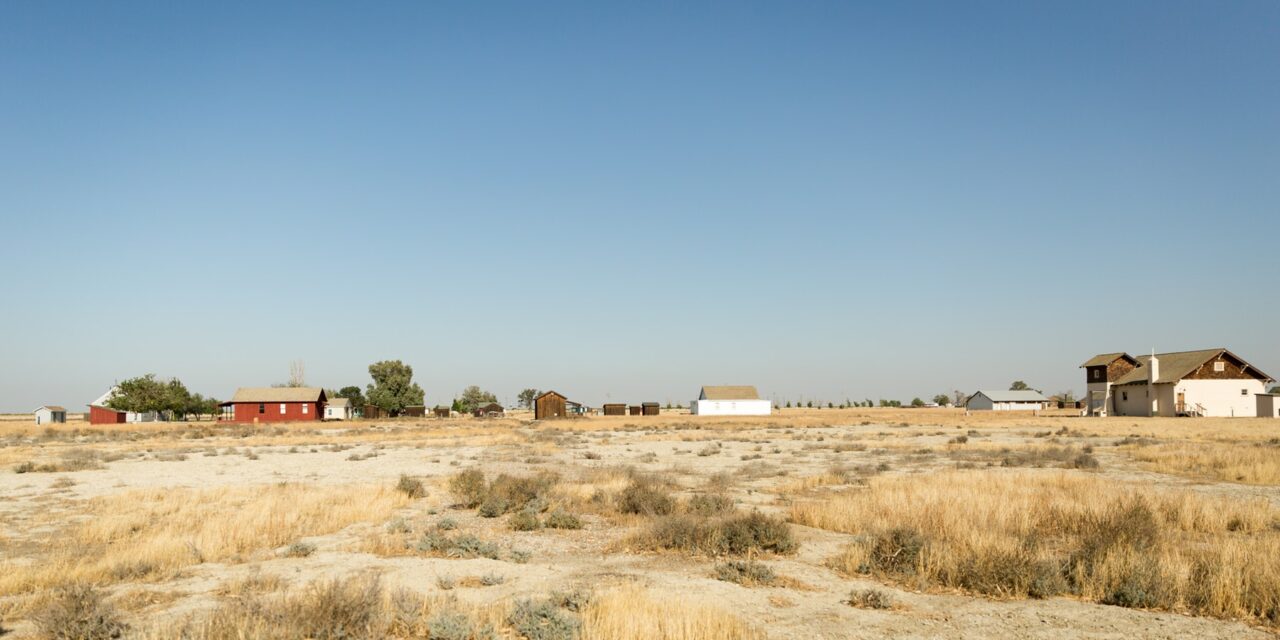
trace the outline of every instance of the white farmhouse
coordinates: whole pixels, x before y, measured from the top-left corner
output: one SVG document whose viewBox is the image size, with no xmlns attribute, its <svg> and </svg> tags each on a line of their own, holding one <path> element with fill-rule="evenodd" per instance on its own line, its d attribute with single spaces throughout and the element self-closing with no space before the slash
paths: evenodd
<svg viewBox="0 0 1280 640">
<path fill-rule="evenodd" d="M 66 411 L 64 407 L 48 405 L 40 407 L 34 411 L 35 419 L 37 425 L 48 424 L 60 424 L 66 422 Z"/>
<path fill-rule="evenodd" d="M 772 402 L 766 399 L 761 399 L 754 386 L 746 385 L 742 386 L 702 386 L 699 398 L 691 403 L 691 414 L 698 415 L 731 416 L 758 415 L 770 415 L 772 410 Z"/>
<path fill-rule="evenodd" d="M 1086 370 L 1088 414 L 1096 416 L 1175 416 L 1254 417 L 1265 403 L 1258 396 L 1263 395 L 1272 378 L 1224 348 L 1166 353 L 1135 357 L 1125 353 L 1101 354 L 1080 365 Z"/>
<path fill-rule="evenodd" d="M 348 398 L 333 398 L 325 405 L 323 419 L 326 420 L 351 420 L 354 416 L 354 411 L 353 406 Z"/>
<path fill-rule="evenodd" d="M 1022 411 L 1034 411 L 1044 409 L 1050 400 L 1037 391 L 1031 390 L 1009 390 L 1005 391 L 989 390 L 979 390 L 970 396 L 966 401 L 965 406 L 967 410 Z"/>
</svg>

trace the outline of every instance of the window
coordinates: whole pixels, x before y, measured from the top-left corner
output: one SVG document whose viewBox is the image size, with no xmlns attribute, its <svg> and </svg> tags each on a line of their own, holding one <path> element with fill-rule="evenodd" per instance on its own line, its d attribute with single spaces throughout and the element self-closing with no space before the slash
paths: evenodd
<svg viewBox="0 0 1280 640">
<path fill-rule="evenodd" d="M 1220 373 L 1225 371 L 1225 362 L 1221 361 L 1215 361 L 1214 364 L 1213 370 Z"/>
<path fill-rule="evenodd" d="M 286 404 L 282 402 L 279 406 L 279 410 L 281 415 L 282 415 L 286 413 Z"/>
<path fill-rule="evenodd" d="M 302 414 L 306 415 L 307 413 L 308 415 L 308 405 L 304 403 L 302 406 Z"/>
<path fill-rule="evenodd" d="M 1101 378 L 1102 369 L 1094 369 L 1093 373 L 1093 377 L 1096 381 L 1097 380 Z"/>
<path fill-rule="evenodd" d="M 1128 396 L 1127 391 L 1123 392 L 1122 393 L 1122 398 L 1124 401 L 1128 401 Z"/>
<path fill-rule="evenodd" d="M 258 413 L 260 414 L 264 414 L 265 412 L 265 403 L 260 403 L 258 409 Z"/>
<path fill-rule="evenodd" d="M 1246 389 L 1241 389 L 1241 395 L 1243 396 L 1247 396 L 1248 394 L 1248 390 Z"/>
</svg>

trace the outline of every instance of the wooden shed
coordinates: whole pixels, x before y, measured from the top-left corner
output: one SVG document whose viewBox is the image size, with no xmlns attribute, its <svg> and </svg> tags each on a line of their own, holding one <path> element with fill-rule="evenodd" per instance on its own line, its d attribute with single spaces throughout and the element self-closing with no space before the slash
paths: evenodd
<svg viewBox="0 0 1280 640">
<path fill-rule="evenodd" d="M 633 405 L 629 407 L 629 415 L 633 416 L 637 416 L 642 415 L 642 406 L 638 405 Z"/>
<path fill-rule="evenodd" d="M 426 416 L 426 409 L 425 405 L 417 405 L 415 406 L 405 406 L 400 415 L 404 417 L 413 417 L 420 418 Z"/>
<path fill-rule="evenodd" d="M 451 414 L 451 411 L 449 407 L 437 406 L 432 409 L 433 415 L 437 418 L 449 418 Z"/>
<path fill-rule="evenodd" d="M 567 415 L 567 397 L 554 391 L 547 391 L 536 398 L 534 402 L 535 416 L 536 420 L 565 418 Z"/>
<path fill-rule="evenodd" d="M 501 404 L 494 402 L 476 407 L 473 412 L 474 417 L 482 418 L 487 417 L 500 417 L 504 415 L 504 409 Z"/>
<path fill-rule="evenodd" d="M 656 402 L 647 402 L 642 404 L 642 415 L 647 416 L 657 416 L 660 412 L 660 405 Z"/>
<path fill-rule="evenodd" d="M 384 412 L 377 406 L 370 404 L 366 404 L 363 410 L 362 417 L 368 419 L 380 419 L 384 417 Z"/>
<path fill-rule="evenodd" d="M 46 405 L 38 408 L 34 411 L 35 421 L 37 425 L 46 424 L 61 424 L 66 422 L 66 409 L 60 406 L 52 405 Z"/>
<path fill-rule="evenodd" d="M 603 415 L 608 416 L 614 415 L 619 416 L 626 415 L 626 405 L 622 403 L 609 403 L 602 406 Z"/>
</svg>

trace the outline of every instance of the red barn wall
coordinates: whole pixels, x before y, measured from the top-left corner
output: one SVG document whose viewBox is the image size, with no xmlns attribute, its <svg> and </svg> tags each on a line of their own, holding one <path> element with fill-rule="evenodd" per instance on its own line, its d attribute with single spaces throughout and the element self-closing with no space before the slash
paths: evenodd
<svg viewBox="0 0 1280 640">
<path fill-rule="evenodd" d="M 121 424 L 125 423 L 126 417 L 125 413 L 112 410 L 107 408 L 95 406 L 90 406 L 90 424 Z"/>
<path fill-rule="evenodd" d="M 323 409 L 320 402 L 270 402 L 266 403 L 234 403 L 234 422 L 252 423 L 255 419 L 259 422 L 282 422 L 316 420 L 322 420 Z M 263 405 L 264 412 L 259 413 L 259 404 Z M 307 413 L 303 413 L 303 405 L 307 405 Z M 280 409 L 282 404 L 285 408 L 283 414 Z"/>
</svg>

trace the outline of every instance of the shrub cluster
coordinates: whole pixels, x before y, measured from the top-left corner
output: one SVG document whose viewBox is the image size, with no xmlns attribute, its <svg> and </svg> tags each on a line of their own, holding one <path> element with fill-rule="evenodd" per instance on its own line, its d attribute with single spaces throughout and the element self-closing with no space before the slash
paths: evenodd
<svg viewBox="0 0 1280 640">
<path fill-rule="evenodd" d="M 746 586 L 765 585 L 772 584 L 776 579 L 776 575 L 772 569 L 761 563 L 751 560 L 734 560 L 717 564 L 715 570 L 717 579 Z"/>
<path fill-rule="evenodd" d="M 786 522 L 778 518 L 755 512 L 722 517 L 708 518 L 689 515 L 676 515 L 664 517 L 654 521 L 648 529 L 635 540 L 639 546 L 652 549 L 674 550 L 718 556 L 723 555 L 742 555 L 761 552 L 787 554 L 795 551 L 799 546 Z"/>
<path fill-rule="evenodd" d="M 495 518 L 508 513 L 529 510 L 539 514 L 547 509 L 549 492 L 560 480 L 555 473 L 541 473 L 530 476 L 517 476 L 501 474 L 488 483 L 483 472 L 475 468 L 461 472 L 450 479 L 449 490 L 458 499 L 460 504 L 467 508 L 477 508 L 477 513 L 483 517 Z"/>
</svg>

